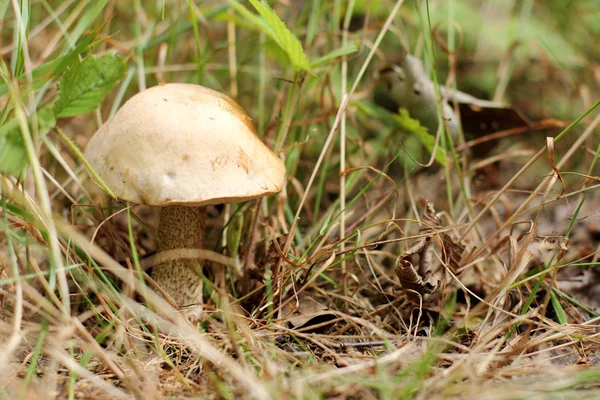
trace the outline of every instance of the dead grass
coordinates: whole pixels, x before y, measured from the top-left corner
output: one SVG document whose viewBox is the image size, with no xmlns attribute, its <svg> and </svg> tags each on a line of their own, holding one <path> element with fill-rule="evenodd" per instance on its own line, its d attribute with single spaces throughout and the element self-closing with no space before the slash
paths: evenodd
<svg viewBox="0 0 600 400">
<path fill-rule="evenodd" d="M 600 117 L 592 107 L 599 92 L 590 48 L 571 19 L 583 10 L 536 4 L 513 12 L 499 6 L 495 12 L 477 2 L 451 2 L 461 37 L 447 42 L 444 5 L 429 2 L 439 65 L 447 65 L 442 47 L 463 43 L 456 72 L 460 84 L 490 95 L 498 91 L 536 122 L 553 118 L 567 123 L 549 123 L 540 133 L 517 134 L 500 141 L 488 156 L 461 152 L 445 167 L 419 168 L 410 158 L 425 162 L 430 158 L 380 115 L 366 112 L 372 105 L 373 72 L 400 55 L 401 42 L 422 55 L 423 39 L 431 35 L 425 10 L 410 4 L 374 1 L 367 13 L 360 4 L 352 12 L 344 2 L 279 2 L 273 7 L 315 59 L 354 39 L 359 45 L 358 53 L 323 64 L 313 76 L 294 75 L 283 56 L 239 15 L 216 2 L 163 2 L 153 3 L 107 1 L 89 29 L 103 24 L 94 55 L 114 51 L 128 59 L 128 74 L 95 112 L 62 120 L 43 138 L 23 127 L 33 146 L 34 160 L 20 180 L 7 174 L 0 176 L 1 201 L 0 273 L 0 394 L 5 398 L 270 398 L 563 399 L 599 396 L 600 369 L 598 265 L 600 221 L 596 132 Z M 234 95 L 253 117 L 267 145 L 280 148 L 288 171 L 288 188 L 272 198 L 235 207 L 208 207 L 210 250 L 197 255 L 205 260 L 206 317 L 195 327 L 161 297 L 146 271 L 154 262 L 156 209 L 113 202 L 89 178 L 81 160 L 61 134 L 83 149 L 92 134 L 134 92 L 161 82 L 197 82 Z M 87 1 L 32 2 L 28 41 L 23 54 L 26 74 L 59 53 L 91 8 Z M 30 92 L 32 80 L 17 81 L 9 72 L 15 46 L 12 38 L 18 4 L 13 0 L 4 11 L 0 5 L 2 80 L 9 85 L 0 122 L 21 118 L 55 98 L 57 78 Z M 234 211 L 243 214 L 240 277 L 227 250 L 224 229 Z M 509 26 L 521 27 L 510 48 L 495 37 L 476 37 L 475 32 L 493 29 L 467 18 L 474 13 L 485 22 L 497 21 L 498 36 Z M 485 46 L 503 53 L 481 53 Z M 196 15 L 196 29 L 190 22 L 190 11 Z M 590 13 L 600 11 L 590 1 Z M 586 18 L 582 28 L 593 29 Z"/>
</svg>

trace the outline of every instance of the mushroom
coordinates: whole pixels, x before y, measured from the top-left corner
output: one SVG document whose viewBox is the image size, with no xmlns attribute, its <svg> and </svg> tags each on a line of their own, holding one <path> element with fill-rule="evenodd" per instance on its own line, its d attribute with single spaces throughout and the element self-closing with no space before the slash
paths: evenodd
<svg viewBox="0 0 600 400">
<path fill-rule="evenodd" d="M 117 113 L 102 126 L 91 139 L 85 151 L 85 156 L 97 174 L 118 198 L 135 203 L 161 207 L 158 235 L 167 249 L 191 248 L 202 249 L 205 237 L 205 206 L 210 204 L 237 203 L 273 194 L 282 190 L 285 178 L 285 165 L 258 137 L 251 120 L 240 106 L 228 97 L 216 91 L 197 85 L 176 83 L 153 87 L 136 94 L 119 109 Z M 184 259 L 162 263 L 153 267 L 151 277 L 181 307 L 186 307 L 188 316 L 197 315 L 202 299 L 202 280 L 192 269 L 198 265 L 197 261 Z"/>
</svg>

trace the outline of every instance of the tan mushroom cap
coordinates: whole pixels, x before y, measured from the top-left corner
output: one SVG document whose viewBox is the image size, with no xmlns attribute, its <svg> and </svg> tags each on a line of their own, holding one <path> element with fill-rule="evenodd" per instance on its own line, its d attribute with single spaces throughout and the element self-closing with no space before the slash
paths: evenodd
<svg viewBox="0 0 600 400">
<path fill-rule="evenodd" d="M 198 85 L 186 84 L 166 84 L 145 90 L 137 94 L 124 104 L 121 109 L 96 132 L 86 148 L 85 156 L 99 176 L 119 198 L 137 203 L 158 206 L 181 204 L 186 205 L 199 205 L 240 202 L 279 192 L 283 188 L 285 176 L 285 165 L 258 137 L 251 120 L 237 103 L 221 93 Z"/>
</svg>

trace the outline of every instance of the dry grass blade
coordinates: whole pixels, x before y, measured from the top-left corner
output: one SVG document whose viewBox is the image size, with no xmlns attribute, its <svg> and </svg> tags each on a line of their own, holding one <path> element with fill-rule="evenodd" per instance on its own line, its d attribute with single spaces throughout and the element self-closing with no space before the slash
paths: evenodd
<svg viewBox="0 0 600 400">
<path fill-rule="evenodd" d="M 134 302 L 129 305 L 143 318 L 149 322 L 156 323 L 160 330 L 167 335 L 171 335 L 179 339 L 188 346 L 194 349 L 200 356 L 225 369 L 252 393 L 252 397 L 260 399 L 270 399 L 268 393 L 264 387 L 249 370 L 243 370 L 232 358 L 220 351 L 204 337 L 180 314 L 175 310 L 162 298 L 148 289 L 130 275 L 126 270 L 107 254 L 91 243 L 77 232 L 73 231 L 70 226 L 62 225 L 61 229 L 65 235 L 71 238 L 76 245 L 80 247 L 128 286 L 134 289 L 157 311 L 152 313 L 145 307 Z M 168 320 L 159 317 L 159 315 L 169 315 Z"/>
<path fill-rule="evenodd" d="M 599 397 L 600 374 L 600 271 L 600 144 L 594 144 L 600 93 L 590 38 L 600 35 L 592 2 L 519 2 L 517 8 L 452 0 L 443 2 L 365 1 L 160 1 L 0 1 L 0 251 L 0 398 L 116 399 L 178 398 L 269 399 L 575 399 Z M 145 88 L 176 83 L 202 86 L 233 97 L 246 114 L 241 123 L 281 159 L 279 171 L 287 175 L 278 194 L 236 205 L 208 204 L 197 222 L 170 221 L 183 240 L 169 245 L 158 209 L 116 198 L 109 185 L 137 175 L 136 185 L 157 182 L 178 189 L 177 177 L 200 186 L 215 183 L 236 190 L 242 186 L 213 174 L 227 164 L 244 179 L 256 177 L 248 162 L 260 166 L 264 160 L 234 141 L 223 147 L 240 155 L 215 158 L 203 154 L 212 145 L 186 129 L 180 137 L 172 131 L 184 120 L 178 117 L 163 126 L 154 107 L 140 107 L 145 120 L 133 119 L 128 131 L 141 141 L 123 157 L 130 166 L 111 170 L 115 177 L 101 182 L 85 156 L 95 131 L 114 132 L 113 116 Z M 165 154 L 165 175 L 131 174 L 149 143 L 138 127 L 149 121 L 168 138 L 151 160 Z M 221 117 L 208 115 L 210 143 L 227 140 Z M 180 174 L 170 163 L 207 166 L 208 175 L 193 167 Z M 174 272 L 171 291 L 153 277 Z M 166 148 L 189 140 L 185 154 L 168 153 Z M 178 111 L 180 85 L 171 99 L 158 98 Z M 216 108 L 238 106 L 217 96 Z M 105 160 L 120 152 L 98 153 Z M 183 113 L 191 117 L 204 104 Z"/>
</svg>

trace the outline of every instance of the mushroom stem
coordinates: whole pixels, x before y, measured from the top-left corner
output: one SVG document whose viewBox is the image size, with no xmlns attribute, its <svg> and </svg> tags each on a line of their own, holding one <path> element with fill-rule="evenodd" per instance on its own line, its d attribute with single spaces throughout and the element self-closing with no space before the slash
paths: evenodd
<svg viewBox="0 0 600 400">
<path fill-rule="evenodd" d="M 205 206 L 197 207 L 174 205 L 161 208 L 158 234 L 167 249 L 186 248 L 203 249 L 205 233 L 204 221 L 205 217 Z M 200 276 L 193 271 L 202 266 L 198 260 L 188 259 L 182 259 L 160 264 L 153 267 L 151 275 L 157 284 L 176 302 L 179 307 L 185 307 L 202 304 L 202 281 Z"/>
</svg>

